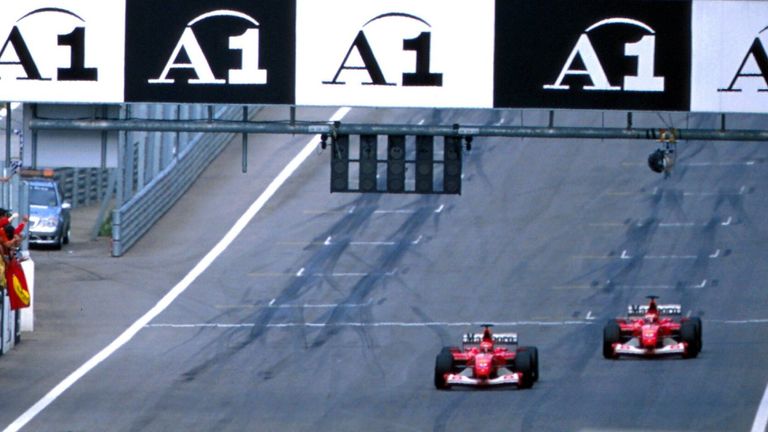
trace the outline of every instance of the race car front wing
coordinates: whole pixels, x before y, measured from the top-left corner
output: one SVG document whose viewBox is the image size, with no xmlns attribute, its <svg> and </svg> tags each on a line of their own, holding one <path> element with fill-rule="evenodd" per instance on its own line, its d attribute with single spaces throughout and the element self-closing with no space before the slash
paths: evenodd
<svg viewBox="0 0 768 432">
<path fill-rule="evenodd" d="M 682 343 L 676 343 L 670 344 L 657 348 L 643 348 L 631 343 L 623 344 L 614 344 L 614 354 L 619 355 L 654 356 L 684 354 L 686 353 L 686 344 L 681 342 Z"/>
<path fill-rule="evenodd" d="M 461 374 L 448 374 L 446 377 L 446 384 L 451 385 L 478 386 L 492 386 L 515 385 L 519 385 L 522 377 L 522 373 L 516 372 L 511 372 L 492 378 L 485 379 L 473 377 Z"/>
</svg>

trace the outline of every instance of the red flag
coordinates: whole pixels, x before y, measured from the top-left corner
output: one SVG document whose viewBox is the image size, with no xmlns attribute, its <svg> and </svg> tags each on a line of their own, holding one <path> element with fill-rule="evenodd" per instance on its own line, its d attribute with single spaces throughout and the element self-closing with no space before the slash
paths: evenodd
<svg viewBox="0 0 768 432">
<path fill-rule="evenodd" d="M 22 308 L 30 307 L 31 300 L 27 285 L 26 279 L 22 268 L 17 259 L 13 258 L 6 266 L 5 276 L 6 278 L 9 295 L 11 310 L 16 310 Z"/>
</svg>

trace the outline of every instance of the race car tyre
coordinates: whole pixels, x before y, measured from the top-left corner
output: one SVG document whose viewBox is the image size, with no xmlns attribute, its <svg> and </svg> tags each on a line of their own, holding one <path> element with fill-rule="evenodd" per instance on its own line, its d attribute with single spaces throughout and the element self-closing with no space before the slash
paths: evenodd
<svg viewBox="0 0 768 432">
<path fill-rule="evenodd" d="M 612 359 L 616 358 L 616 356 L 613 348 L 613 344 L 620 342 L 621 334 L 621 330 L 619 324 L 614 321 L 610 321 L 604 326 L 603 339 L 603 354 L 604 358 L 608 359 Z"/>
<path fill-rule="evenodd" d="M 703 342 L 702 335 L 702 323 L 700 318 L 698 317 L 692 317 L 688 320 L 691 322 L 695 325 L 696 329 L 696 336 L 698 349 L 699 353 L 702 349 L 703 345 L 702 340 Z"/>
<path fill-rule="evenodd" d="M 516 371 L 522 374 L 519 384 L 519 388 L 527 389 L 532 387 L 534 383 L 533 370 L 533 357 L 531 352 L 526 350 L 524 351 L 517 351 L 515 362 Z"/>
<path fill-rule="evenodd" d="M 434 384 L 437 389 L 447 389 L 451 387 L 446 383 L 445 374 L 451 373 L 453 371 L 454 367 L 453 355 L 451 353 L 449 348 L 445 347 L 441 351 L 436 358 L 434 376 Z"/>
<path fill-rule="evenodd" d="M 686 350 L 683 356 L 686 358 L 695 358 L 698 354 L 700 349 L 697 337 L 697 325 L 689 320 L 682 322 L 680 329 L 681 341 L 687 344 Z"/>
<path fill-rule="evenodd" d="M 539 370 L 538 351 L 537 347 L 531 346 L 526 347 L 522 347 L 518 349 L 518 352 L 522 351 L 526 351 L 530 352 L 531 356 L 532 366 L 532 372 L 533 382 L 537 382 L 539 378 Z"/>
</svg>

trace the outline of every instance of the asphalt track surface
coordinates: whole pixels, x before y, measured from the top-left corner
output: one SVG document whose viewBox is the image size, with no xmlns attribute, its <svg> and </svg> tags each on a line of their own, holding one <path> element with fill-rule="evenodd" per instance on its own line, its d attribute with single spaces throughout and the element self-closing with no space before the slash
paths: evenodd
<svg viewBox="0 0 768 432">
<path fill-rule="evenodd" d="M 329 153 L 317 151 L 301 165 L 221 255 L 163 311 L 129 341 L 70 386 L 23 427 L 29 431 L 461 431 L 749 431 L 752 427 L 768 381 L 767 213 L 768 149 L 761 143 L 680 143 L 678 165 L 668 179 L 649 171 L 644 161 L 657 144 L 639 141 L 476 139 L 472 151 L 465 154 L 462 196 L 329 194 Z M 0 358 L 0 429 L 10 425 L 51 390 L 145 314 L 207 254 L 311 137 L 251 136 L 248 174 L 241 174 L 238 137 L 180 201 L 124 258 L 109 258 L 106 242 L 77 242 L 62 252 L 32 251 L 37 264 L 36 327 L 14 351 Z M 431 383 L 435 356 L 442 346 L 457 344 L 462 333 L 482 322 L 497 322 L 497 331 L 518 331 L 522 344 L 540 348 L 541 379 L 532 390 L 436 390 Z M 604 360 L 600 350 L 603 323 L 650 294 L 661 295 L 661 302 L 683 304 L 684 312 L 703 317 L 705 346 L 697 360 Z M 486 124 L 521 124 L 547 124 L 546 112 L 353 109 L 343 121 Z M 718 117 L 644 114 L 635 116 L 635 126 L 718 127 Z M 558 112 L 556 124 L 585 126 L 622 125 L 624 113 Z M 728 127 L 764 127 L 764 117 L 730 116 Z M 335 109 L 298 110 L 301 119 L 328 119 Z M 287 109 L 264 109 L 260 119 L 285 119 Z"/>
</svg>

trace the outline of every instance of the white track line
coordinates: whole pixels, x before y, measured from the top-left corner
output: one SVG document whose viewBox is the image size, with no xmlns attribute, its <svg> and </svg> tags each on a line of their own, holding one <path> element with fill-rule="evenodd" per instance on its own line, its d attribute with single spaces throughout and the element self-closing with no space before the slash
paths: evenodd
<svg viewBox="0 0 768 432">
<path fill-rule="evenodd" d="M 180 295 L 222 254 L 279 189 L 310 155 L 314 154 L 319 135 L 312 138 L 305 146 L 283 169 L 239 219 L 213 249 L 200 260 L 184 278 L 173 287 L 156 305 L 134 323 L 112 342 L 73 372 L 57 385 L 6 428 L 3 432 L 15 432 L 23 427 L 81 378 L 131 340 L 137 333 L 162 312 Z M 345 107 L 340 109 L 331 117 L 330 121 L 340 121 L 351 109 Z"/>
<path fill-rule="evenodd" d="M 372 305 L 372 300 L 367 301 L 369 302 L 356 304 L 348 303 L 349 304 L 339 303 L 315 304 L 276 304 L 272 303 L 267 307 L 274 308 L 290 309 L 293 308 L 305 309 L 328 308 L 352 308 L 367 307 Z"/>
<path fill-rule="evenodd" d="M 765 432 L 768 425 L 768 386 L 767 386 L 762 398 L 755 417 L 751 430 L 751 432 Z"/>
<path fill-rule="evenodd" d="M 262 325 L 251 323 L 228 324 L 224 323 L 202 323 L 174 324 L 168 323 L 148 324 L 147 327 L 154 328 L 252 328 L 256 327 L 277 328 L 284 328 L 307 327 L 312 328 L 335 327 L 395 327 L 418 328 L 434 326 L 449 327 L 457 327 L 478 326 L 489 323 L 484 320 L 483 322 L 371 322 L 367 323 L 363 322 L 350 322 L 328 323 L 320 322 L 316 323 L 302 322 L 273 323 Z M 590 325 L 595 324 L 591 321 L 579 320 L 569 320 L 567 321 L 529 321 L 495 322 L 490 323 L 496 326 L 556 326 L 579 325 Z"/>
<path fill-rule="evenodd" d="M 318 322 L 294 322 L 261 324 L 249 323 L 165 323 L 149 324 L 145 327 L 157 329 L 162 328 L 187 329 L 212 328 L 283 328 L 321 328 L 332 327 L 341 328 L 345 327 L 364 328 L 421 328 L 437 326 L 442 327 L 473 327 L 489 323 L 488 321 L 466 322 L 449 322 L 445 321 L 423 322 L 402 322 L 386 321 L 384 322 L 340 322 L 336 323 Z M 556 327 L 582 325 L 596 325 L 596 317 L 589 312 L 585 320 L 544 321 L 538 320 L 502 322 L 489 322 L 496 326 L 519 326 Z M 768 319 L 744 320 L 717 320 L 707 319 L 706 323 L 711 323 L 731 325 L 768 324 Z M 768 416 L 768 406 L 762 408 L 762 404 L 768 404 L 765 400 L 761 404 L 761 409 L 767 411 L 763 415 Z M 316 305 L 316 307 L 329 307 L 332 305 Z M 272 301 L 269 307 L 278 307 Z M 350 305 L 358 308 L 361 305 Z"/>
</svg>

